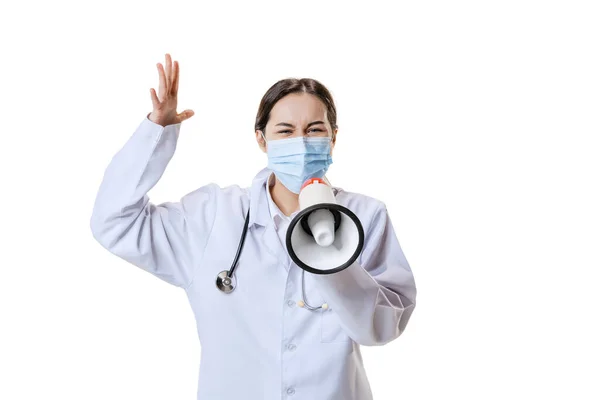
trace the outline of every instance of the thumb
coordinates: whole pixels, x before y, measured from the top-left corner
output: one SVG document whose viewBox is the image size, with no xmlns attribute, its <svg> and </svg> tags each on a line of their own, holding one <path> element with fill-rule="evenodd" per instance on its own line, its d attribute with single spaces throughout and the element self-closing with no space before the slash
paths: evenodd
<svg viewBox="0 0 600 400">
<path fill-rule="evenodd" d="M 194 115 L 194 111 L 189 109 L 187 109 L 185 110 L 179 114 L 177 116 L 181 122 L 190 118 Z"/>
</svg>

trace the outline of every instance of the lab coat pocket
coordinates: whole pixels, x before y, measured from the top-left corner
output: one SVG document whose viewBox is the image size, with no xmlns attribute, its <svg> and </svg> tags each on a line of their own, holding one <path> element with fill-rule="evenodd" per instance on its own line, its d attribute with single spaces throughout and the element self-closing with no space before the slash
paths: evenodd
<svg viewBox="0 0 600 400">
<path fill-rule="evenodd" d="M 321 343 L 343 342 L 347 342 L 352 339 L 348 336 L 340 323 L 339 319 L 334 310 L 331 309 L 321 310 Z"/>
</svg>

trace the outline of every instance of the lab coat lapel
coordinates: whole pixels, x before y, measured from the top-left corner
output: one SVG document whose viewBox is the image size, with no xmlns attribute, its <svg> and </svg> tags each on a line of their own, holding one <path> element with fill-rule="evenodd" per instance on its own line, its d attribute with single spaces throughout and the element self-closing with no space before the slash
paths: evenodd
<svg viewBox="0 0 600 400">
<path fill-rule="evenodd" d="M 251 189 L 251 199 L 250 209 L 251 219 L 250 221 L 252 229 L 263 229 L 262 235 L 259 233 L 261 239 L 260 242 L 262 248 L 266 249 L 269 254 L 276 259 L 277 263 L 285 268 L 286 272 L 289 271 L 289 257 L 286 250 L 282 245 L 274 226 L 274 223 L 270 215 L 268 200 L 266 192 L 266 185 L 269 177 L 272 171 L 266 168 L 259 172 L 253 181 Z"/>
<path fill-rule="evenodd" d="M 289 270 L 289 262 L 290 260 L 286 249 L 282 245 L 277 232 L 274 226 L 274 222 L 271 220 L 265 228 L 264 233 L 262 239 L 262 243 L 267 250 L 278 260 L 278 264 L 283 266 L 287 273 Z"/>
</svg>

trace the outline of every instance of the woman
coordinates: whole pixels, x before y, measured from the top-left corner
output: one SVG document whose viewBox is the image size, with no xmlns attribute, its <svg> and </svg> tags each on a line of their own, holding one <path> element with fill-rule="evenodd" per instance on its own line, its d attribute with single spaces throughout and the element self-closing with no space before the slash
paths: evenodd
<svg viewBox="0 0 600 400">
<path fill-rule="evenodd" d="M 335 105 L 328 90 L 313 79 L 285 79 L 274 84 L 262 98 L 256 119 L 255 133 L 258 146 L 268 157 L 268 167 L 259 172 L 249 188 L 234 186 L 223 188 L 211 183 L 183 196 L 179 201 L 154 205 L 146 193 L 158 182 L 174 153 L 182 122 L 194 115 L 192 110 L 176 113 L 180 65 L 166 54 L 166 70 L 159 62 L 159 94 L 151 89 L 153 109 L 107 166 L 94 206 L 90 227 L 96 240 L 112 253 L 169 283 L 185 290 L 194 313 L 202 351 L 197 393 L 198 399 L 324 399 L 365 400 L 373 398 L 362 363 L 360 345 L 383 345 L 397 338 L 404 330 L 415 307 L 416 293 L 414 277 L 398 242 L 384 204 L 370 197 L 334 188 L 336 202 L 356 213 L 365 232 L 364 246 L 359 258 L 351 266 L 337 273 L 326 275 L 306 273 L 291 260 L 283 243 L 289 222 L 298 212 L 298 192 L 306 177 L 322 177 L 329 166 L 337 132 Z M 215 287 L 215 277 L 232 263 L 247 217 L 247 234 L 235 271 L 237 289 L 227 294 Z"/>
</svg>

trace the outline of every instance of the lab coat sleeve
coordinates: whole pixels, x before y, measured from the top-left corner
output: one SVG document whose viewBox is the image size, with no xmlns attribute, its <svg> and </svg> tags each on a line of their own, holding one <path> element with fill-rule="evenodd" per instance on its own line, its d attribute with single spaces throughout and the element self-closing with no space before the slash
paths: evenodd
<svg viewBox="0 0 600 400">
<path fill-rule="evenodd" d="M 365 243 L 360 258 L 347 268 L 337 273 L 326 275 L 315 275 L 315 279 L 324 298 L 338 318 L 340 323 L 348 335 L 359 344 L 369 346 L 383 345 L 399 337 L 405 329 L 416 304 L 416 285 L 411 269 L 397 239 L 395 232 L 385 206 L 382 202 L 373 218 L 369 231 L 365 233 Z"/>
<path fill-rule="evenodd" d="M 196 252 L 202 252 L 208 239 L 215 217 L 215 184 L 204 186 L 184 196 L 177 202 L 152 203 L 146 193 L 158 182 L 174 154 L 181 124 L 174 124 L 164 127 L 149 120 L 148 114 L 125 144 L 113 157 L 106 169 L 95 200 L 90 225 L 94 238 L 105 248 L 115 255 L 173 285 L 184 288 L 191 283 L 194 269 L 192 249 Z"/>
</svg>

